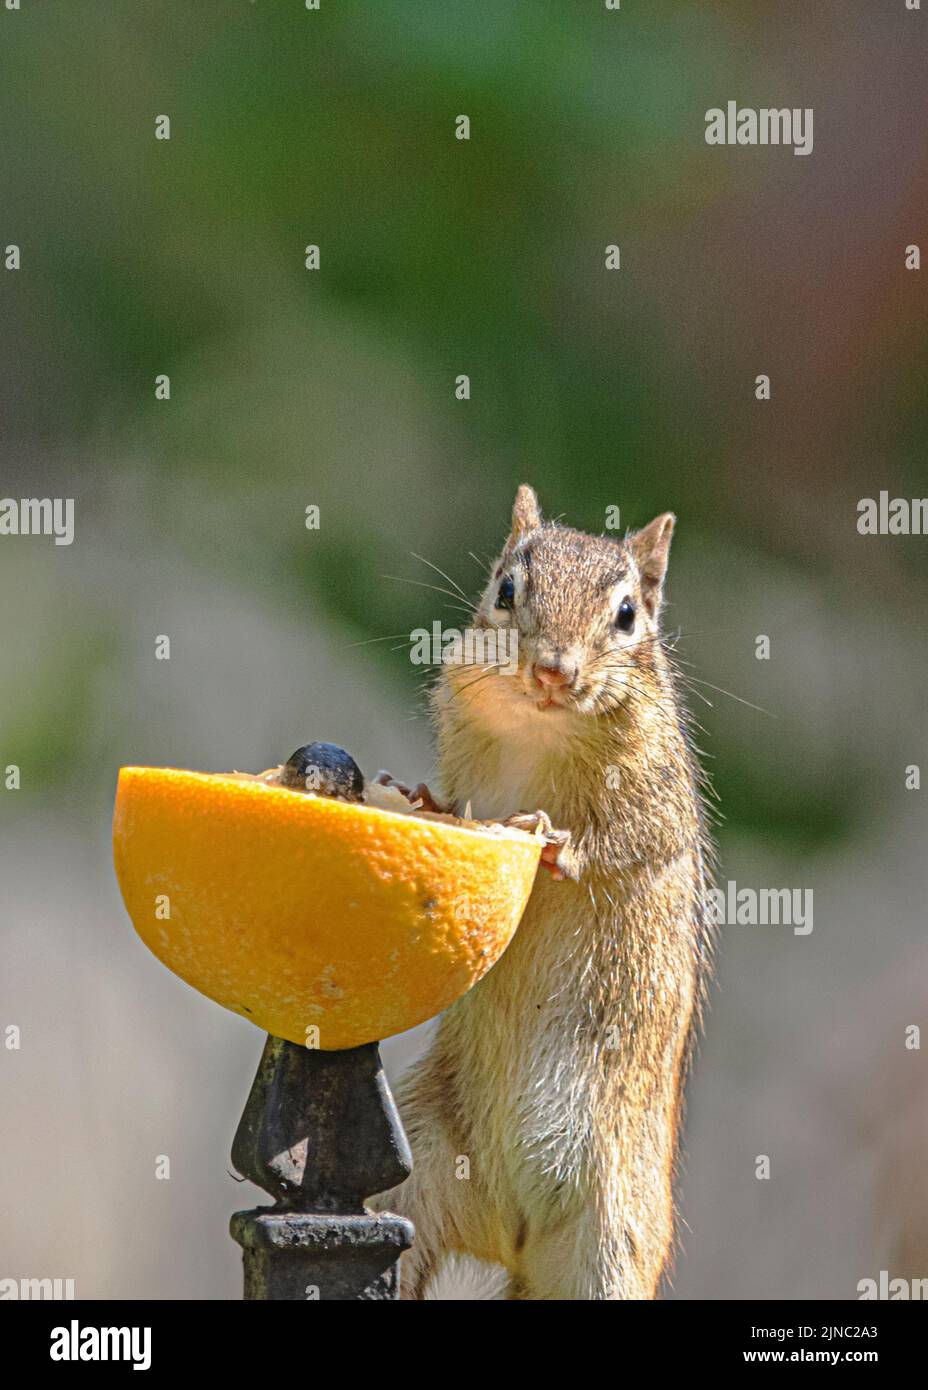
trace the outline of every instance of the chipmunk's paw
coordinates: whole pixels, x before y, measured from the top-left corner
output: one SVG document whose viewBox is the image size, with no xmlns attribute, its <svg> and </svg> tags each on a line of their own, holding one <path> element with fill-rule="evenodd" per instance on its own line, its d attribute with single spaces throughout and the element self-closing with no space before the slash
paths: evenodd
<svg viewBox="0 0 928 1390">
<path fill-rule="evenodd" d="M 522 812 L 512 814 L 502 822 L 505 826 L 518 829 L 547 839 L 548 836 L 566 834 L 567 832 L 555 832 L 548 814 L 540 809 L 533 812 Z"/>
<path fill-rule="evenodd" d="M 540 864 L 548 870 L 554 880 L 569 879 L 573 881 L 579 881 L 580 874 L 570 840 L 570 831 L 554 831 L 542 850 Z"/>
<path fill-rule="evenodd" d="M 387 770 L 381 770 L 373 780 L 376 784 L 394 788 L 413 804 L 419 803 L 417 808 L 429 812 L 445 813 L 448 809 L 441 805 L 435 800 L 426 784 L 420 783 L 413 789 L 396 779 Z"/>
<path fill-rule="evenodd" d="M 504 824 L 536 835 L 544 840 L 540 863 L 555 880 L 578 877 L 571 852 L 570 831 L 554 828 L 547 813 L 541 810 L 529 813 L 517 813 L 507 818 Z"/>
</svg>

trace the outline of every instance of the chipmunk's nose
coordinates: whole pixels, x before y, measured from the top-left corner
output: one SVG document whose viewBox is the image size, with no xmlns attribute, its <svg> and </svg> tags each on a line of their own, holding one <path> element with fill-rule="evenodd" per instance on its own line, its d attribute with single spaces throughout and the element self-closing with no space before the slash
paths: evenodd
<svg viewBox="0 0 928 1390">
<path fill-rule="evenodd" d="M 541 686 L 552 688 L 565 688 L 570 686 L 574 683 L 577 673 L 577 666 L 561 662 L 557 666 L 534 664 L 532 670 L 534 678 Z"/>
</svg>

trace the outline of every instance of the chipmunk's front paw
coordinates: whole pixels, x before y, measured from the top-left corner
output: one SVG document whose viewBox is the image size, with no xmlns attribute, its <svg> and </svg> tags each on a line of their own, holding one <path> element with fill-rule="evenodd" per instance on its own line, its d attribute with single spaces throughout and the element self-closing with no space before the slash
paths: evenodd
<svg viewBox="0 0 928 1390">
<path fill-rule="evenodd" d="M 376 784 L 394 788 L 413 804 L 419 803 L 417 808 L 430 812 L 444 813 L 449 809 L 441 805 L 435 800 L 426 784 L 420 783 L 414 789 L 392 777 L 388 771 L 382 769 L 373 780 Z"/>
<path fill-rule="evenodd" d="M 556 881 L 568 878 L 576 879 L 578 875 L 570 843 L 570 831 L 554 828 L 547 813 L 541 810 L 529 813 L 517 813 L 507 818 L 504 824 L 536 835 L 544 840 L 540 863 Z"/>
</svg>

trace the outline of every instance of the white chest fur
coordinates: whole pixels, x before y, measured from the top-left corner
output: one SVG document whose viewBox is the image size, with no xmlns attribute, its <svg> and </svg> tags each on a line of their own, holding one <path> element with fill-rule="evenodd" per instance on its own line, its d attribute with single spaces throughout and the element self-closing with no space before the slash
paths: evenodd
<svg viewBox="0 0 928 1390">
<path fill-rule="evenodd" d="M 519 811 L 552 810 L 558 801 L 557 770 L 565 757 L 572 732 L 574 715 L 556 710 L 540 711 L 514 684 L 511 688 L 500 678 L 470 712 L 490 737 L 463 773 L 464 786 L 455 788 L 459 802 L 471 801 L 473 815 L 482 819 L 501 819 Z"/>
</svg>

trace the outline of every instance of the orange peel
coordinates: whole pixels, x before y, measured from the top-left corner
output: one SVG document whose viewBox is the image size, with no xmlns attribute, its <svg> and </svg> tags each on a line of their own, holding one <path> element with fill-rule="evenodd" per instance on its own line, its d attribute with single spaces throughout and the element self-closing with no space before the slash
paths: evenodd
<svg viewBox="0 0 928 1390">
<path fill-rule="evenodd" d="M 127 766 L 120 770 L 113 822 L 114 863 L 125 906 L 140 938 L 167 967 L 203 994 L 276 1036 L 326 1050 L 352 1047 L 404 1031 L 438 1014 L 479 981 L 509 945 L 527 903 L 541 855 L 542 839 L 517 829 L 483 826 L 449 817 L 408 814 L 294 791 L 255 776 Z"/>
</svg>

